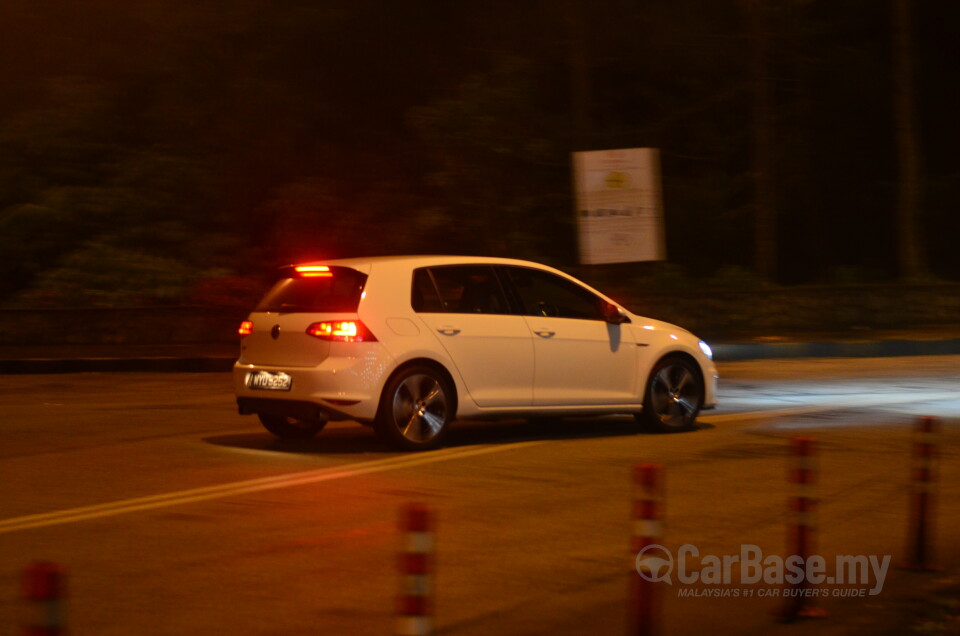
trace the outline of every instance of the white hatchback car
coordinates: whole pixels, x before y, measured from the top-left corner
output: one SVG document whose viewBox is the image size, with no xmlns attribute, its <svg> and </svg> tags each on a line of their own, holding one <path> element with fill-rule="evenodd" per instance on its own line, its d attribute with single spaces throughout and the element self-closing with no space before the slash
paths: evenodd
<svg viewBox="0 0 960 636">
<path fill-rule="evenodd" d="M 690 428 L 700 410 L 715 405 L 717 377 L 709 346 L 688 332 L 673 325 L 632 314 L 596 290 L 558 270 L 532 262 L 498 258 L 446 256 L 395 256 L 325 261 L 284 267 L 276 283 L 240 327 L 241 353 L 232 373 L 240 414 L 257 414 L 267 430 L 282 438 L 307 438 L 320 431 L 328 420 L 352 420 L 372 425 L 389 444 L 406 450 L 432 448 L 440 444 L 457 418 L 531 417 L 633 413 L 641 423 L 665 432 Z"/>
</svg>

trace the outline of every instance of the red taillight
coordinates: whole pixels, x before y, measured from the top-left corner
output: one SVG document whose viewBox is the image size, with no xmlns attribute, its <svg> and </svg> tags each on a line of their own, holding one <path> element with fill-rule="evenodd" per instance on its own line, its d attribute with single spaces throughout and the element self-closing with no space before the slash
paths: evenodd
<svg viewBox="0 0 960 636">
<path fill-rule="evenodd" d="M 332 277 L 333 274 L 328 266 L 296 266 L 294 269 L 297 274 L 304 278 L 319 277 Z"/>
<path fill-rule="evenodd" d="M 378 341 L 361 321 L 324 321 L 311 324 L 306 330 L 306 334 L 325 340 L 343 342 L 373 342 Z"/>
<path fill-rule="evenodd" d="M 243 321 L 239 327 L 238 332 L 241 337 L 251 335 L 253 332 L 254 324 L 250 321 Z"/>
</svg>

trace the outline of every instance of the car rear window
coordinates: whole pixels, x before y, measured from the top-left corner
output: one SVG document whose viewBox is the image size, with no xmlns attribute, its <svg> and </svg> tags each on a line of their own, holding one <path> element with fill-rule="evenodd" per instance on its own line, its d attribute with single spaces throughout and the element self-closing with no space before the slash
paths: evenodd
<svg viewBox="0 0 960 636">
<path fill-rule="evenodd" d="M 293 313 L 302 312 L 333 313 L 356 312 L 367 278 L 366 274 L 350 268 L 330 266 L 328 275 L 309 277 L 296 275 L 292 269 L 286 267 L 281 273 L 281 277 L 263 298 L 255 310 L 259 312 L 276 312 Z"/>
</svg>

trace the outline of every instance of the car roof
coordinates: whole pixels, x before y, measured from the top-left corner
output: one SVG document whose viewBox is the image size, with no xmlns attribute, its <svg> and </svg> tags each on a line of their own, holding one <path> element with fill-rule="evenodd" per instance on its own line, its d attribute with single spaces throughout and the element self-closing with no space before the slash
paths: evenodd
<svg viewBox="0 0 960 636">
<path fill-rule="evenodd" d="M 553 268 L 543 264 L 525 260 L 499 257 L 451 255 L 394 255 L 392 256 L 380 256 L 325 260 L 295 263 L 299 266 L 319 265 L 353 267 L 353 268 L 371 265 L 397 263 L 401 263 L 418 267 L 463 264 L 491 264 L 524 266 L 557 271 Z"/>
<path fill-rule="evenodd" d="M 621 305 L 599 290 L 563 271 L 548 265 L 527 260 L 499 257 L 452 255 L 390 255 L 314 261 L 297 263 L 291 266 L 339 266 L 352 268 L 368 273 L 377 265 L 383 264 L 387 265 L 394 264 L 411 269 L 434 266 L 475 264 L 486 265 L 508 265 L 531 268 L 554 273 L 585 287 L 606 300 L 622 307 Z"/>
</svg>

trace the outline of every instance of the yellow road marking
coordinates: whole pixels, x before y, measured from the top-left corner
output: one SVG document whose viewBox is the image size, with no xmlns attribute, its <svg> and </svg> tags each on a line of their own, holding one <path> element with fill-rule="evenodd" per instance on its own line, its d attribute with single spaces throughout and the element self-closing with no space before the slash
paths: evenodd
<svg viewBox="0 0 960 636">
<path fill-rule="evenodd" d="M 184 490 L 38 514 L 0 520 L 0 534 L 102 518 L 135 512 L 186 504 L 257 492 L 298 486 L 412 467 L 511 450 L 517 450 L 546 443 L 546 439 L 508 444 L 446 449 L 412 455 L 405 455 L 358 463 L 347 466 L 332 467 Z"/>
</svg>

